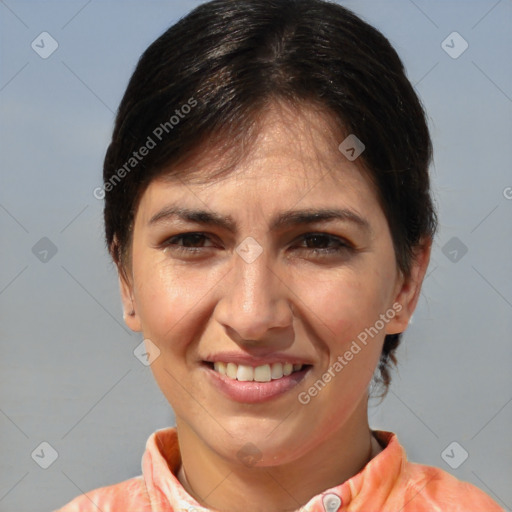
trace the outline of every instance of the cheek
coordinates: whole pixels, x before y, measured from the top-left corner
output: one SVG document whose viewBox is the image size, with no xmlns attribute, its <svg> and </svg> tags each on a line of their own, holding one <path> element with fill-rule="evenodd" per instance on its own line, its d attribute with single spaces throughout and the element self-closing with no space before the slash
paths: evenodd
<svg viewBox="0 0 512 512">
<path fill-rule="evenodd" d="M 348 343 L 366 328 L 374 325 L 380 314 L 385 311 L 388 292 L 384 277 L 372 269 L 368 269 L 364 272 L 345 270 L 341 272 L 332 272 L 323 278 L 317 276 L 315 282 L 303 282 L 300 287 L 300 296 L 313 314 L 312 319 L 326 334 L 326 339 L 330 339 L 336 345 Z"/>
<path fill-rule="evenodd" d="M 183 272 L 179 272 L 166 266 L 153 265 L 140 270 L 138 277 L 140 284 L 136 291 L 136 299 L 144 337 L 150 339 L 160 350 L 159 356 L 151 365 L 151 370 L 158 385 L 170 404 L 177 411 L 190 409 L 190 393 L 193 388 L 188 386 L 186 392 L 181 384 L 186 379 L 190 368 L 187 357 L 192 355 L 191 346 L 197 335 L 197 326 L 201 324 L 198 318 L 206 292 L 212 286 L 206 286 L 205 280 L 196 279 L 189 273 L 185 276 Z M 199 396 L 197 389 L 193 394 Z"/>
<path fill-rule="evenodd" d="M 137 302 L 138 312 L 141 319 L 144 336 L 152 340 L 159 348 L 163 355 L 168 354 L 183 358 L 193 343 L 199 342 L 200 329 L 207 321 L 212 312 L 212 302 L 211 298 L 225 274 L 225 270 L 212 268 L 207 269 L 173 266 L 164 260 L 151 262 L 139 267 L 139 273 L 135 276 L 136 282 L 135 298 Z"/>
</svg>

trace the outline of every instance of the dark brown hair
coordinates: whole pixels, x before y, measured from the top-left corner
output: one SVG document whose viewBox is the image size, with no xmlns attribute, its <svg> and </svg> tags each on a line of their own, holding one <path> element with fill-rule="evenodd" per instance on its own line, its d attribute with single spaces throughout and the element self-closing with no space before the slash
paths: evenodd
<svg viewBox="0 0 512 512">
<path fill-rule="evenodd" d="M 173 167 L 210 147 L 241 147 L 254 138 L 258 116 L 270 102 L 278 101 L 298 106 L 306 103 L 320 106 L 337 122 L 340 133 L 353 133 L 365 144 L 365 151 L 359 158 L 375 185 L 392 234 L 398 268 L 408 276 L 415 250 L 424 240 L 433 238 L 437 227 L 437 219 L 430 193 L 428 168 L 432 157 L 432 146 L 424 110 L 406 75 L 401 60 L 387 39 L 378 31 L 350 11 L 335 3 L 319 0 L 214 0 L 199 6 L 175 24 L 147 48 L 139 60 L 119 107 L 111 143 L 106 154 L 103 170 L 105 202 L 104 212 L 106 243 L 115 261 L 122 269 L 129 257 L 133 222 L 139 199 L 151 180 L 163 174 L 173 175 Z M 397 363 L 394 354 L 402 334 L 386 335 L 379 366 L 381 383 L 386 391 L 390 381 L 389 362 Z"/>
</svg>

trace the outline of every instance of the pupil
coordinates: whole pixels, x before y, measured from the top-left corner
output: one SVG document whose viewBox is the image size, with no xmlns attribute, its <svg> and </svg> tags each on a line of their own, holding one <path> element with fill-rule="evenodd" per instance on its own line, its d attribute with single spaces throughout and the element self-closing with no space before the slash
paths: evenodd
<svg viewBox="0 0 512 512">
<path fill-rule="evenodd" d="M 194 245 L 201 242 L 202 238 L 201 239 L 201 235 L 193 234 L 195 235 L 188 235 L 185 239 L 185 245 L 188 246 Z"/>
<path fill-rule="evenodd" d="M 310 247 L 310 245 L 311 241 L 313 246 L 320 246 L 321 248 L 325 248 L 328 243 L 328 241 L 325 237 L 319 236 L 315 235 L 317 236 L 312 236 L 308 238 L 308 247 Z"/>
</svg>

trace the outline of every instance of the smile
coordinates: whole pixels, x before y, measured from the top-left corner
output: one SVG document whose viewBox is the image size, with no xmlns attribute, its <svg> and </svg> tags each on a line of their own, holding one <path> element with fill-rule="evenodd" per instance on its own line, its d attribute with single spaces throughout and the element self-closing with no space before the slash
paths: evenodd
<svg viewBox="0 0 512 512">
<path fill-rule="evenodd" d="M 279 362 L 270 364 L 266 364 L 255 367 L 240 364 L 220 362 L 215 362 L 213 366 L 214 370 L 230 379 L 245 382 L 268 382 L 288 376 L 295 372 L 302 370 L 303 364 L 281 363 Z"/>
<path fill-rule="evenodd" d="M 210 384 L 224 395 L 235 402 L 256 404 L 275 399 L 290 392 L 294 388 L 303 381 L 313 368 L 312 364 L 306 364 L 286 362 L 274 362 L 252 366 L 248 364 L 237 364 L 233 362 L 212 361 L 204 361 L 202 366 L 206 371 L 206 376 Z"/>
</svg>

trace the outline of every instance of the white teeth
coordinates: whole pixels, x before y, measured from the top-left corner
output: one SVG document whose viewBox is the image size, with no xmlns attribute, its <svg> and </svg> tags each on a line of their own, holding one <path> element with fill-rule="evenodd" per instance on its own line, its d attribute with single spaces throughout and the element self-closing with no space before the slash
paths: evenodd
<svg viewBox="0 0 512 512">
<path fill-rule="evenodd" d="M 224 375 L 226 374 L 226 363 L 222 362 L 215 362 L 214 365 L 214 369 L 218 372 Z"/>
<path fill-rule="evenodd" d="M 254 379 L 254 369 L 250 366 L 242 365 L 238 365 L 237 373 L 235 378 L 239 381 L 253 381 Z"/>
<path fill-rule="evenodd" d="M 244 365 L 239 365 L 232 363 L 218 362 L 214 362 L 214 370 L 223 375 L 225 375 L 229 378 L 240 381 L 246 381 L 267 382 L 278 379 L 289 375 L 295 371 L 301 371 L 303 364 L 281 363 L 277 363 L 267 364 L 255 367 Z"/>
<path fill-rule="evenodd" d="M 232 363 L 227 363 L 226 371 L 226 375 L 230 378 L 232 379 L 236 379 L 237 377 L 237 370 L 238 368 L 236 364 Z"/>
<path fill-rule="evenodd" d="M 254 369 L 254 381 L 261 382 L 269 382 L 271 379 L 271 370 L 269 365 L 265 365 L 259 366 L 255 368 Z"/>
<path fill-rule="evenodd" d="M 282 377 L 283 375 L 283 367 L 282 363 L 273 363 L 271 369 L 271 378 L 274 379 L 278 379 Z"/>
</svg>

